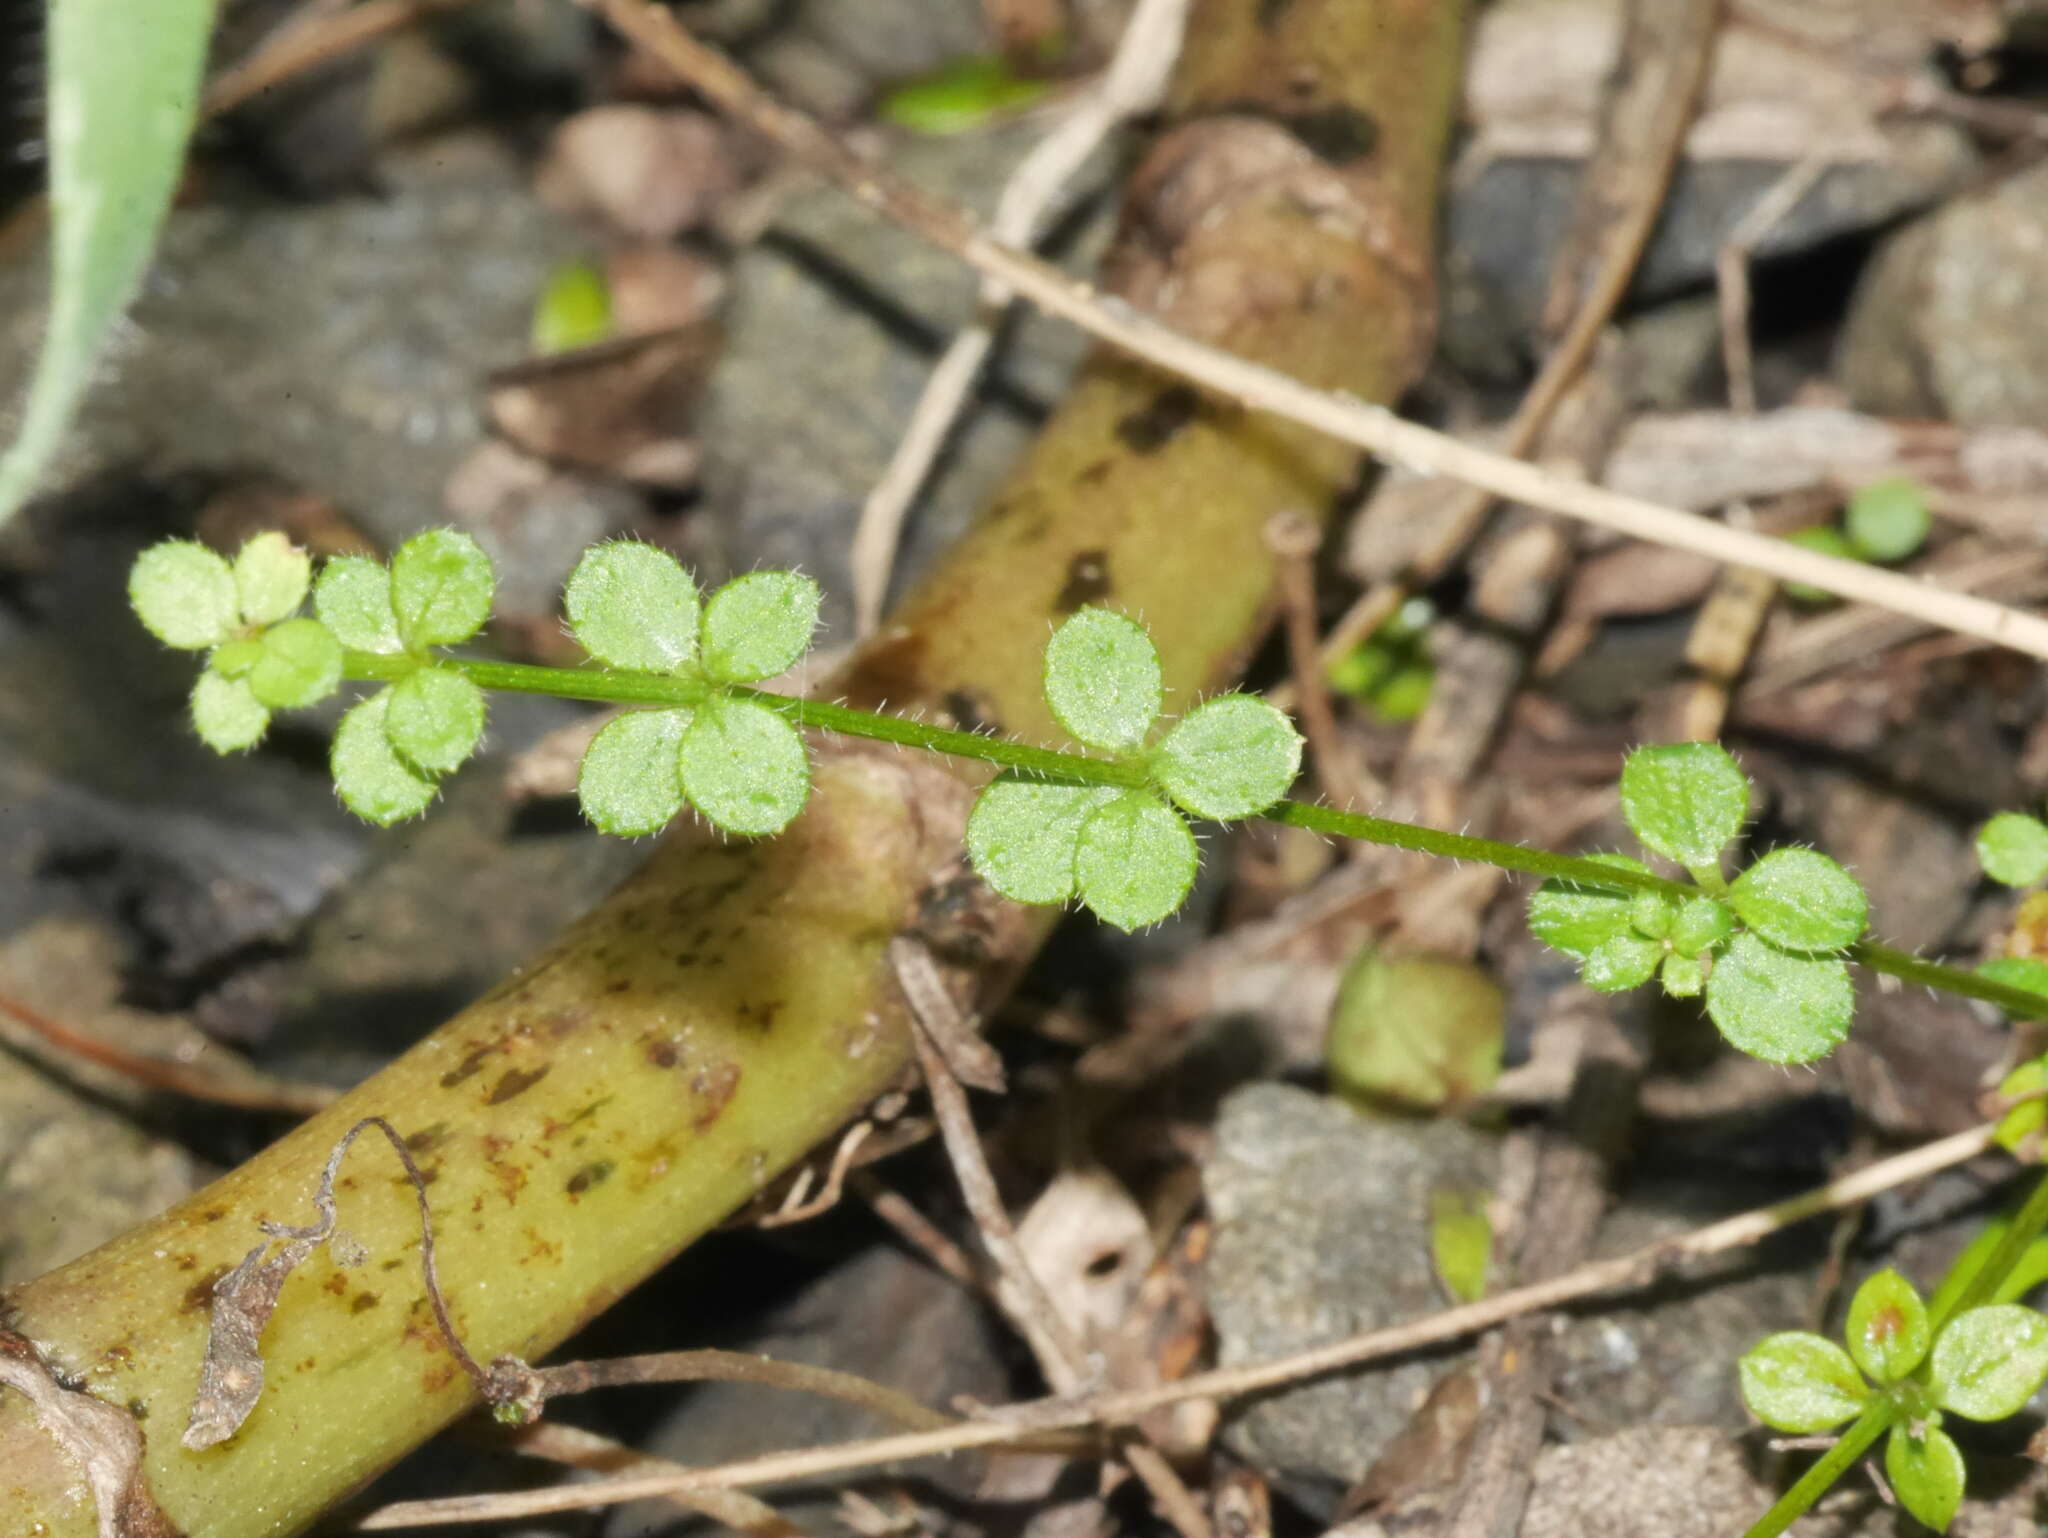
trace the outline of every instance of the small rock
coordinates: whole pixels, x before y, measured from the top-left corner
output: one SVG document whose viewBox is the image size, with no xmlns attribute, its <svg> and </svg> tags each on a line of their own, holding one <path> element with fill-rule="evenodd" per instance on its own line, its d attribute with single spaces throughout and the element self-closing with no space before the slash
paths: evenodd
<svg viewBox="0 0 2048 1538">
<path fill-rule="evenodd" d="M 700 112 L 616 104 L 591 108 L 568 119 L 555 131 L 537 174 L 538 192 L 549 206 L 573 215 L 594 215 L 620 231 L 647 240 L 666 240 L 701 226 L 741 184 L 742 172 L 733 138 L 718 120 Z"/>
<path fill-rule="evenodd" d="M 1977 195 L 1961 197 L 1891 239 L 1866 273 L 1852 302 L 1837 369 L 1857 408 L 1893 416 L 1946 418 L 1966 426 L 2005 424 L 2035 427 L 2048 418 L 2048 333 L 2039 322 L 2048 301 L 2048 164 L 2037 163 Z"/>
<path fill-rule="evenodd" d="M 1439 1183 L 1489 1189 L 1495 1156 L 1489 1139 L 1455 1120 L 1367 1120 L 1338 1102 L 1289 1086 L 1267 1082 L 1242 1089 L 1225 1100 L 1216 1128 L 1217 1145 L 1204 1167 L 1204 1184 L 1216 1231 L 1208 1272 L 1209 1299 L 1224 1367 L 1272 1357 L 1429 1314 L 1447 1302 L 1430 1261 L 1430 1194 Z M 1405 1426 L 1442 1368 L 1436 1362 L 1402 1358 L 1269 1396 L 1234 1418 L 1226 1435 L 1236 1452 L 1266 1471 L 1356 1484 Z"/>
</svg>

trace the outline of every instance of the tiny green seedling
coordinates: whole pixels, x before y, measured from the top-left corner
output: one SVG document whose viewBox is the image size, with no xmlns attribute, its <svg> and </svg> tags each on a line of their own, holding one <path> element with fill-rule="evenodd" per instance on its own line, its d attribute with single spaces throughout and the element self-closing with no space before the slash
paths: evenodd
<svg viewBox="0 0 2048 1538">
<path fill-rule="evenodd" d="M 1828 524 L 1801 529 L 1787 536 L 1789 542 L 1825 555 L 1877 564 L 1894 564 L 1907 560 L 1923 547 L 1933 527 L 1925 488 L 1910 476 L 1896 475 L 1870 483 L 1857 490 L 1845 504 L 1840 525 Z M 1818 606 L 1835 603 L 1835 595 L 1803 583 L 1787 582 L 1784 591 L 1799 603 Z"/>
<path fill-rule="evenodd" d="M 1866 1280 L 1852 1301 L 1847 1323 L 1847 1349 L 1820 1335 L 1798 1331 L 1769 1335 L 1740 1360 L 1742 1398 L 1756 1418 L 1777 1430 L 1803 1436 L 1827 1432 L 1882 1405 L 1889 1422 L 1884 1466 L 1892 1487 L 1907 1511 L 1938 1532 L 1948 1528 L 1966 1485 L 1963 1454 L 1942 1426 L 1945 1412 L 1980 1421 L 2002 1420 L 2018 1412 L 2048 1376 L 2048 1317 L 2015 1303 L 2001 1302 L 1965 1309 L 1937 1327 L 1919 1293 L 1895 1271 L 1886 1270 Z"/>
</svg>

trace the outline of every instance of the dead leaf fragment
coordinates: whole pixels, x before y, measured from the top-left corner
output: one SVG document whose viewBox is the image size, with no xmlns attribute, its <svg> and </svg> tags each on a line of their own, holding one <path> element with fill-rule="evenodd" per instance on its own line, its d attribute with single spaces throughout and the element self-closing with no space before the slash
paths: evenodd
<svg viewBox="0 0 2048 1538">
<path fill-rule="evenodd" d="M 0 1385 L 17 1390 L 29 1400 L 39 1423 L 77 1464 L 94 1500 L 98 1538 L 179 1538 L 178 1531 L 153 1499 L 142 1464 L 146 1439 L 132 1414 L 81 1390 L 68 1389 L 58 1382 L 28 1339 L 0 1327 Z"/>
<path fill-rule="evenodd" d="M 619 104 L 593 108 L 569 118 L 555 132 L 538 173 L 537 189 L 544 202 L 571 214 L 594 214 L 622 232 L 652 240 L 667 240 L 704 223 L 719 204 L 739 188 L 742 178 L 728 133 L 716 119 L 699 112 Z"/>
</svg>

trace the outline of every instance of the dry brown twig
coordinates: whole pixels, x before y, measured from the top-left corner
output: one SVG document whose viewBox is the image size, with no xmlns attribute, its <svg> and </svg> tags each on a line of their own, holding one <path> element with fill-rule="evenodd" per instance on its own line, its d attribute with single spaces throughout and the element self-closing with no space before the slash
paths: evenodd
<svg viewBox="0 0 2048 1538">
<path fill-rule="evenodd" d="M 1716 254 L 1715 271 L 1724 364 L 1731 406 L 1747 415 L 1757 410 L 1750 328 L 1749 262 L 1754 249 L 1777 224 L 1787 217 L 1834 162 L 1828 155 L 1816 153 L 1796 163 L 1777 179 L 1742 217 Z"/>
<path fill-rule="evenodd" d="M 1189 0 L 1139 0 L 1111 61 L 1099 81 L 1075 100 L 1056 126 L 1016 167 L 1001 194 L 989 228 L 996 239 L 1021 248 L 1031 248 L 1043 233 L 1051 207 L 1090 155 L 1122 122 L 1157 105 L 1179 50 Z M 866 501 L 852 541 L 851 564 L 857 635 L 869 635 L 879 622 L 905 518 L 982 371 L 1014 292 L 999 280 L 982 283 L 973 320 L 955 336 L 933 370 L 887 467 Z"/>
<path fill-rule="evenodd" d="M 1194 1399 L 1228 1398 L 1271 1389 L 1331 1371 L 1450 1343 L 1528 1313 L 1553 1308 L 1603 1292 L 1643 1284 L 1675 1264 L 1753 1245 L 1793 1224 L 1870 1199 L 1884 1191 L 1966 1161 L 1992 1147 L 1992 1125 L 1985 1124 L 1883 1160 L 1806 1193 L 1616 1257 L 1583 1265 L 1552 1280 L 1512 1289 L 1434 1315 L 1267 1361 L 1205 1372 L 1153 1387 L 1074 1399 L 1055 1398 L 1031 1402 L 952 1428 L 765 1455 L 688 1475 L 633 1478 L 567 1488 L 395 1503 L 360 1518 L 357 1530 L 389 1530 L 433 1523 L 501 1520 L 615 1504 L 692 1488 L 748 1488 L 848 1471 L 885 1462 L 1008 1444 L 1032 1432 L 1132 1421 L 1156 1409 Z"/>
<path fill-rule="evenodd" d="M 291 78 L 332 61 L 390 35 L 430 15 L 468 4 L 470 0 L 364 0 L 339 10 L 312 7 L 280 26 L 247 58 L 222 71 L 209 83 L 201 102 L 201 115 L 209 118 L 227 113 Z"/>
<path fill-rule="evenodd" d="M 1019 295 L 1126 353 L 1255 410 L 1270 412 L 1417 472 L 1460 479 L 1489 493 L 1623 534 L 1810 585 L 2038 657 L 2048 658 L 2048 619 L 1861 563 L 1828 556 L 1611 491 L 1452 438 L 1341 393 L 1318 390 L 1287 375 L 1191 338 L 993 238 L 965 214 L 857 153 L 808 118 L 778 103 L 720 53 L 698 42 L 668 13 L 642 0 L 584 0 L 624 35 L 667 65 L 698 92 L 777 145 L 840 183 L 859 201 L 1014 289 Z"/>
</svg>

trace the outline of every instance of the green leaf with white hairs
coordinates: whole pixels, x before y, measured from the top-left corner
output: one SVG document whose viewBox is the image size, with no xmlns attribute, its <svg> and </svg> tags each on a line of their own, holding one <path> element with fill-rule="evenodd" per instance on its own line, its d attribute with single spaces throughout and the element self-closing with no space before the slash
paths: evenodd
<svg viewBox="0 0 2048 1538">
<path fill-rule="evenodd" d="M 170 539 L 145 549 L 131 566 L 128 585 L 129 602 L 143 625 L 165 645 L 182 650 L 201 650 L 225 642 L 238 625 L 239 605 L 234 575 L 226 559 L 195 541 Z"/>
<path fill-rule="evenodd" d="M 1900 1382 L 1926 1358 L 1933 1338 L 1927 1307 L 1916 1289 L 1896 1271 L 1888 1268 L 1871 1276 L 1857 1290 L 1849 1309 L 1845 1334 L 1849 1352 L 1859 1367 L 1879 1384 Z"/>
<path fill-rule="evenodd" d="M 281 533 L 273 531 L 257 534 L 244 543 L 235 558 L 232 569 L 237 591 L 239 612 L 245 624 L 273 625 L 293 614 L 307 594 L 311 578 L 311 557 Z"/>
<path fill-rule="evenodd" d="M 1815 850 L 1795 847 L 1773 850 L 1745 869 L 1730 887 L 1727 899 L 1745 923 L 1766 939 L 1785 948 L 1804 951 L 1831 951 L 1846 948 L 1862 936 L 1868 917 L 1868 899 L 1860 885 L 1840 864 Z"/>
<path fill-rule="evenodd" d="M 1998 957 L 1983 963 L 1976 970 L 1980 975 L 2010 987 L 2042 996 L 2039 1010 L 2015 1014 L 2015 1018 L 2036 1019 L 2048 1018 L 2048 962 L 2036 957 Z"/>
<path fill-rule="evenodd" d="M 2032 1058 L 2016 1067 L 2000 1082 L 1997 1092 L 2000 1100 L 2012 1103 L 1997 1122 L 1993 1135 L 1995 1141 L 2009 1152 L 2019 1153 L 2030 1144 L 2038 1150 L 2044 1126 L 2048 1126 L 2048 1065 L 2039 1058 Z"/>
<path fill-rule="evenodd" d="M 2048 1376 L 2048 1317 L 2021 1305 L 2007 1303 L 1969 1309 L 1950 1320 L 1936 1337 L 1929 1361 L 1929 1376 L 1936 1400 L 1944 1408 L 1977 1421 L 1996 1421 L 2018 1413 Z"/>
<path fill-rule="evenodd" d="M 630 711 L 607 724 L 592 740 L 581 761 L 578 790 L 584 815 L 604 833 L 634 837 L 659 832 L 684 808 L 679 759 L 682 739 L 694 716 L 688 709 Z"/>
<path fill-rule="evenodd" d="M 256 700 L 273 709 L 297 708 L 309 705 L 335 692 L 341 680 L 342 648 L 329 631 L 316 620 L 298 617 L 273 626 L 260 637 L 261 654 L 244 676 Z"/>
<path fill-rule="evenodd" d="M 1084 822 L 1077 842 L 1075 861 L 1076 883 L 1082 902 L 1101 919 L 1127 932 L 1161 921 L 1177 909 L 1192 886 L 1199 862 L 1196 839 L 1180 815 L 1150 791 L 1125 791 L 1093 812 Z"/>
<path fill-rule="evenodd" d="M 1726 750 L 1712 743 L 1681 743 L 1637 748 L 1625 761 L 1621 781 L 1622 812 L 1643 845 L 1690 869 L 1717 868 L 1723 849 L 1738 836 L 1749 812 L 1749 782 Z"/>
<path fill-rule="evenodd" d="M 1694 957 L 1718 945 L 1734 932 L 1733 917 L 1725 903 L 1712 896 L 1701 895 L 1687 899 L 1680 904 L 1669 935 L 1673 949 L 1678 955 Z"/>
<path fill-rule="evenodd" d="M 1833 957 L 1811 957 L 1780 950 L 1752 933 L 1737 934 L 1708 976 L 1705 992 L 1707 1013 L 1721 1033 L 1737 1049 L 1779 1065 L 1805 1063 L 1825 1056 L 1846 1037 L 1854 1014 L 1854 992 L 1845 963 Z"/>
<path fill-rule="evenodd" d="M 724 682 L 745 683 L 774 677 L 793 667 L 810 646 L 820 607 L 820 589 L 813 579 L 790 571 L 761 571 L 735 578 L 716 591 L 704 607 L 700 641 L 701 663 L 707 674 Z"/>
<path fill-rule="evenodd" d="M 412 766 L 429 775 L 446 774 L 459 766 L 475 752 L 486 719 L 486 700 L 480 687 L 454 669 L 429 666 L 412 673 L 392 684 L 384 726 L 393 746 Z"/>
<path fill-rule="evenodd" d="M 1912 478 L 1900 474 L 1869 483 L 1852 494 L 1845 507 L 1843 523 L 1845 536 L 1860 558 L 1874 562 L 1898 562 L 1916 554 L 1925 543 L 1933 525 L 1925 488 Z"/>
<path fill-rule="evenodd" d="M 1986 874 L 2002 884 L 2015 887 L 2031 886 L 2048 876 L 2048 826 L 2039 819 L 2022 813 L 2003 812 L 1993 816 L 1979 831 L 1975 843 L 1979 861 Z"/>
<path fill-rule="evenodd" d="M 1631 902 L 1630 927 L 1639 936 L 1661 941 L 1669 937 L 1675 922 L 1678 908 L 1678 899 L 1661 893 L 1642 891 L 1635 894 Z"/>
<path fill-rule="evenodd" d="M 1152 776 L 1177 804 L 1194 816 L 1221 821 L 1248 818 L 1278 803 L 1292 785 L 1300 767 L 1303 740 L 1285 715 L 1267 702 L 1247 694 L 1230 694 L 1205 702 L 1177 723 L 1153 750 L 1149 762 Z"/>
<path fill-rule="evenodd" d="M 1894 1425 L 1888 1436 L 1885 1459 L 1887 1479 L 1899 1501 L 1914 1518 L 1939 1533 L 1945 1532 L 1958 1510 L 1965 1488 L 1965 1464 L 1961 1451 L 1951 1437 L 1937 1426 L 1929 1425 L 1916 1437 L 1908 1425 Z"/>
<path fill-rule="evenodd" d="M 386 688 L 358 703 L 341 719 L 332 741 L 329 764 L 339 797 L 352 813 L 378 826 L 387 826 L 421 814 L 432 801 L 437 787 L 435 781 L 406 762 L 392 746 L 386 727 L 391 692 Z"/>
<path fill-rule="evenodd" d="M 1653 976 L 1666 953 L 1662 943 L 1631 933 L 1623 933 L 1598 945 L 1585 956 L 1581 976 L 1586 987 L 1599 992 L 1622 992 L 1644 984 Z"/>
<path fill-rule="evenodd" d="M 269 723 L 270 711 L 256 698 L 245 677 L 231 677 L 212 669 L 201 672 L 190 694 L 190 715 L 194 728 L 203 741 L 216 752 L 224 754 L 248 749 L 261 740 Z"/>
<path fill-rule="evenodd" d="M 1674 954 L 1665 955 L 1659 970 L 1659 982 L 1666 994 L 1675 998 L 1697 998 L 1704 992 L 1706 973 L 1705 966 L 1697 956 Z"/>
<path fill-rule="evenodd" d="M 1869 1400 L 1871 1391 L 1842 1347 L 1820 1335 L 1801 1330 L 1768 1335 L 1740 1359 L 1738 1370 L 1741 1395 L 1748 1409 L 1763 1423 L 1781 1432 L 1805 1435 L 1827 1431 L 1859 1414 Z"/>
<path fill-rule="evenodd" d="M 1077 611 L 1056 630 L 1045 651 L 1044 684 L 1046 699 L 1061 726 L 1079 742 L 1105 751 L 1124 752 L 1140 746 L 1164 704 L 1162 674 L 1157 651 L 1144 628 L 1129 618 L 1106 609 L 1090 607 Z"/>
<path fill-rule="evenodd" d="M 1005 772 L 982 789 L 966 825 L 966 846 L 973 868 L 994 890 L 1012 901 L 1050 906 L 1072 900 L 1076 891 L 1075 861 L 1081 825 L 1091 814 L 1119 794 L 1114 788 L 1049 784 Z"/>
<path fill-rule="evenodd" d="M 428 529 L 403 543 L 391 562 L 391 600 L 399 633 L 408 648 L 451 645 L 471 639 L 489 617 L 495 589 L 495 577 L 489 558 L 472 537 L 455 529 Z"/>
<path fill-rule="evenodd" d="M 810 790 L 809 765 L 799 733 L 783 718 L 765 705 L 746 700 L 714 698 L 698 709 L 681 742 L 679 756 L 682 786 L 689 800 L 705 818 L 726 832 L 747 836 L 763 836 L 781 831 L 801 810 Z"/>
<path fill-rule="evenodd" d="M 391 571 L 381 562 L 364 556 L 344 555 L 327 560 L 314 587 L 314 613 L 345 647 L 369 653 L 388 654 L 399 652 L 403 646 L 393 608 Z"/>
<path fill-rule="evenodd" d="M 131 0 L 51 0 L 46 9 L 48 179 L 51 237 L 51 288 L 41 352 L 14 440 L 0 461 L 0 525 L 4 525 L 30 495 L 88 389 L 102 344 L 138 290 L 176 189 L 198 103 L 213 16 L 213 0 L 151 0 L 141 9 Z"/>
<path fill-rule="evenodd" d="M 207 668 L 229 678 L 245 678 L 266 653 L 262 640 L 254 637 L 239 637 L 216 647 L 207 660 Z"/>
<path fill-rule="evenodd" d="M 1538 938 L 1555 949 L 1583 957 L 1609 941 L 1632 932 L 1636 893 L 1624 890 L 1601 890 L 1560 877 L 1546 880 L 1528 900 L 1528 923 Z M 1640 861 L 1618 854 L 1598 854 L 1588 857 L 1595 862 L 1646 875 L 1649 869 Z"/>
<path fill-rule="evenodd" d="M 565 609 L 576 640 L 591 656 L 608 666 L 631 671 L 672 673 L 690 664 L 697 655 L 700 603 L 695 583 L 672 556 L 647 544 L 615 540 L 586 551 L 565 586 Z"/>
</svg>

